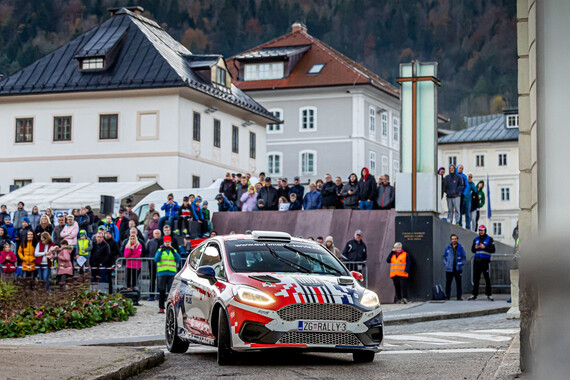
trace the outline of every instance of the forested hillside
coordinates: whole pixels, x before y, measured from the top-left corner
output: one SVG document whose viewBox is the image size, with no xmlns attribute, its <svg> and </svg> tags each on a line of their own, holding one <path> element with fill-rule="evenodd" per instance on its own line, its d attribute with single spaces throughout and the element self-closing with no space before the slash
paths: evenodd
<svg viewBox="0 0 570 380">
<path fill-rule="evenodd" d="M 115 6 L 140 5 L 145 8 L 145 15 L 155 20 L 194 53 L 220 53 L 228 57 L 290 31 L 290 24 L 295 21 L 302 21 L 308 26 L 308 32 L 350 57 L 360 62 L 394 84 L 398 73 L 398 64 L 414 59 L 438 62 L 442 86 L 440 90 L 439 111 L 452 118 L 453 128 L 461 128 L 463 116 L 497 112 L 503 107 L 516 105 L 516 0 L 229 0 L 124 0 L 118 1 L 96 0 L 0 0 L 0 74 L 9 75 L 110 17 L 106 8 Z"/>
</svg>

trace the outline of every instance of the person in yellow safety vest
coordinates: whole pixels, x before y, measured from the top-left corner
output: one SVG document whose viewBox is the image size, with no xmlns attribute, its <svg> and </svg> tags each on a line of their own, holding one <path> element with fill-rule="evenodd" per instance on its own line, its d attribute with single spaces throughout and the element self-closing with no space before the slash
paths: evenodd
<svg viewBox="0 0 570 380">
<path fill-rule="evenodd" d="M 411 261 L 410 256 L 407 252 L 402 250 L 402 245 L 400 242 L 396 242 L 387 258 L 387 261 L 390 265 L 390 276 L 394 284 L 395 290 L 395 303 L 402 303 L 407 304 L 407 283 Z"/>
<path fill-rule="evenodd" d="M 87 232 L 84 230 L 79 230 L 79 238 L 77 242 L 77 249 L 78 253 L 76 257 L 76 261 L 79 267 L 79 273 L 84 275 L 84 269 L 89 267 L 89 259 L 90 253 L 92 249 L 92 244 L 91 240 L 87 236 Z"/>
<path fill-rule="evenodd" d="M 172 241 L 170 235 L 166 235 L 163 240 L 163 244 L 157 251 L 154 258 L 154 262 L 157 263 L 158 291 L 159 289 L 159 313 L 163 314 L 164 312 L 166 295 L 170 290 L 174 277 L 177 272 L 177 264 L 182 260 L 176 249 L 171 246 Z"/>
</svg>

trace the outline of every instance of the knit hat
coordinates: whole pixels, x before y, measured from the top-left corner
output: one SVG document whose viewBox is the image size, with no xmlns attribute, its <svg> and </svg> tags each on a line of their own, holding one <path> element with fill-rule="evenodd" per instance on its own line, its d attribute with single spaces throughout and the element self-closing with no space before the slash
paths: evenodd
<svg viewBox="0 0 570 380">
<path fill-rule="evenodd" d="M 204 200 L 202 203 L 203 206 L 207 206 L 208 205 L 208 201 Z"/>
<path fill-rule="evenodd" d="M 164 242 L 168 242 L 166 241 L 171 242 L 172 240 L 172 239 L 170 235 L 166 235 L 163 240 Z"/>
<path fill-rule="evenodd" d="M 22 216 L 22 222 L 24 221 L 28 223 L 29 225 L 30 223 L 30 221 L 28 217 L 24 216 L 23 218 Z"/>
<path fill-rule="evenodd" d="M 332 241 L 330 242 L 334 244 L 334 241 L 332 236 L 327 236 L 325 240 L 325 242 Z"/>
<path fill-rule="evenodd" d="M 79 233 L 80 238 L 82 236 L 86 236 L 87 234 L 85 230 L 80 230 Z"/>
</svg>

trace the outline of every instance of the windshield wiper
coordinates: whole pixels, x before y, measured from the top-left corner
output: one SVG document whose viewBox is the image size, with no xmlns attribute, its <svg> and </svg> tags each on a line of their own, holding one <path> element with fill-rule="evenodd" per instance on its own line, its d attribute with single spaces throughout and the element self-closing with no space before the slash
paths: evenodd
<svg viewBox="0 0 570 380">
<path fill-rule="evenodd" d="M 270 247 L 266 242 L 265 245 L 268 249 L 272 256 L 276 258 L 278 260 L 292 267 L 296 268 L 302 272 L 307 273 L 311 273 L 311 271 L 298 264 L 287 259 L 281 257 L 276 253 L 274 249 Z"/>
<path fill-rule="evenodd" d="M 345 275 L 341 271 L 334 267 L 325 263 L 322 261 L 310 255 L 300 251 L 287 245 L 283 245 L 284 248 L 294 252 L 300 255 L 329 269 L 335 272 L 339 275 Z"/>
</svg>

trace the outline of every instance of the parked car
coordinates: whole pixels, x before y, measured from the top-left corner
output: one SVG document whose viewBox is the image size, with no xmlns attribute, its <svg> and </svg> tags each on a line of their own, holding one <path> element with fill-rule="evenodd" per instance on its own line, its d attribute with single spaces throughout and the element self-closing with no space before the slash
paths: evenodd
<svg viewBox="0 0 570 380">
<path fill-rule="evenodd" d="M 217 361 L 221 365 L 233 363 L 237 351 L 255 351 L 271 349 L 293 349 L 311 351 L 352 352 L 355 362 L 371 362 L 382 347 L 383 333 L 383 317 L 377 294 L 361 286 L 362 274 L 349 271 L 334 255 L 316 242 L 293 238 L 289 234 L 280 232 L 255 231 L 250 235 L 238 235 L 218 236 L 204 241 L 189 255 L 183 268 L 175 277 L 167 302 L 166 327 L 166 347 L 172 353 L 185 353 L 190 342 L 218 347 Z"/>
</svg>

